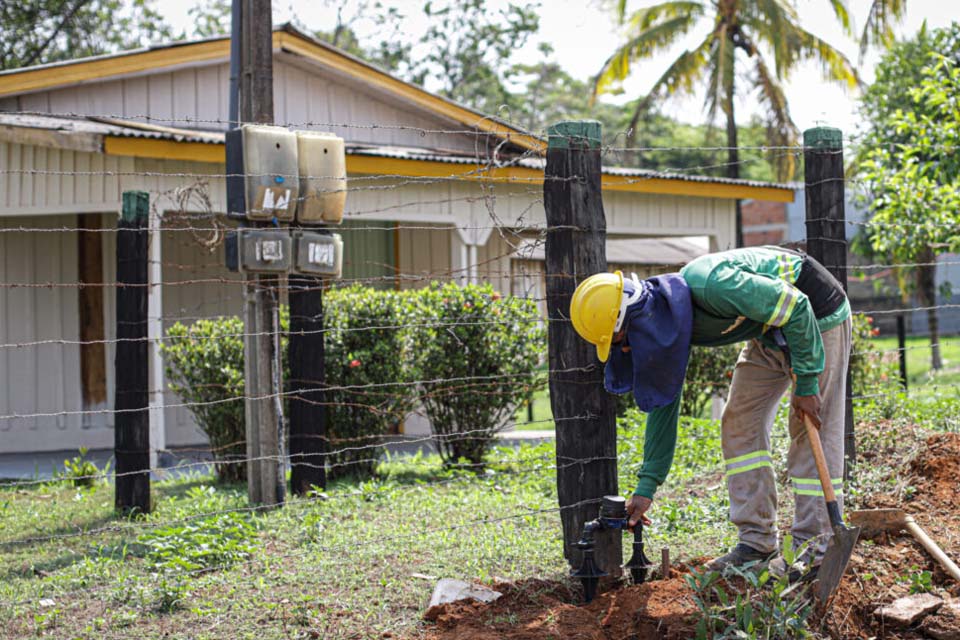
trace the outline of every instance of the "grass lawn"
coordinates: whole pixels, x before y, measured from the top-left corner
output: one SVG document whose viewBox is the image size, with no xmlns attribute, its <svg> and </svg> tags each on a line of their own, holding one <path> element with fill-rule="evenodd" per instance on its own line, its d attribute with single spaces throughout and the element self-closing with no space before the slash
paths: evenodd
<svg viewBox="0 0 960 640">
<path fill-rule="evenodd" d="M 546 430 L 553 431 L 555 427 L 550 401 L 548 389 L 542 389 L 534 393 L 532 401 L 532 412 L 530 406 L 524 405 L 519 408 L 515 416 L 515 428 L 518 430 Z"/>
<path fill-rule="evenodd" d="M 929 385 L 950 386 L 960 384 L 960 336 L 941 337 L 939 342 L 943 364 L 942 370 L 931 375 L 929 337 L 907 337 L 906 343 L 908 388 Z M 872 342 L 889 357 L 899 362 L 897 353 L 898 345 L 896 335 L 873 338 Z"/>
<path fill-rule="evenodd" d="M 0 638 L 328 638 L 415 637 L 424 629 L 422 614 L 437 577 L 486 580 L 565 576 L 555 484 L 553 443 L 492 451 L 484 473 L 444 471 L 436 456 L 397 458 L 381 463 L 378 478 L 362 482 L 345 480 L 310 498 L 291 500 L 282 510 L 249 510 L 244 487 L 217 485 L 211 477 L 195 475 L 154 483 L 155 512 L 139 522 L 114 517 L 112 485 L 77 488 L 63 482 L 0 488 Z M 733 543 L 735 530 L 728 524 L 718 424 L 705 420 L 684 420 L 672 474 L 658 495 L 647 538 L 653 558 L 659 546 L 667 543 L 680 561 L 717 552 Z M 643 418 L 634 412 L 621 422 L 619 440 L 621 490 L 629 493 L 643 444 Z M 848 488 L 850 499 L 894 482 L 901 459 L 883 455 L 858 475 L 858 483 Z M 894 424 L 882 434 L 867 434 L 858 445 L 862 452 L 877 446 L 871 439 L 895 439 L 905 457 L 911 448 Z M 774 452 L 782 473 L 788 442 L 782 414 L 775 431 Z M 906 401 L 896 412 L 899 420 L 912 420 L 926 405 Z M 941 404 L 942 415 L 956 415 L 959 401 Z M 888 409 L 871 404 L 857 415 Z M 787 522 L 790 506 L 786 503 L 781 522 Z"/>
</svg>

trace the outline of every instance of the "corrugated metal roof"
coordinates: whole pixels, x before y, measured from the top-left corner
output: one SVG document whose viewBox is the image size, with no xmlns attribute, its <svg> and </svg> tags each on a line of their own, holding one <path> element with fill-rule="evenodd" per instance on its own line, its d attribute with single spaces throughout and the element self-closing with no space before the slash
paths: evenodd
<svg viewBox="0 0 960 640">
<path fill-rule="evenodd" d="M 54 117 L 0 112 L 0 125 L 51 130 L 67 133 L 88 134 L 214 144 L 224 144 L 224 133 L 220 131 L 176 128 L 133 121 L 112 119 Z M 466 155 L 440 150 L 410 147 L 358 145 L 347 145 L 347 153 L 354 155 L 447 163 L 467 165 L 490 164 L 494 167 L 520 167 L 542 171 L 545 165 L 545 159 L 541 157 L 492 158 L 483 156 Z M 749 180 L 681 173 L 676 171 L 668 172 L 619 167 L 602 167 L 603 174 L 614 176 L 661 179 L 795 190 L 795 185 L 772 183 Z"/>
<path fill-rule="evenodd" d="M 223 144 L 225 135 L 221 132 L 181 129 L 130 121 L 92 118 L 72 118 L 0 112 L 0 125 L 55 131 L 65 133 L 89 134 L 167 140 L 182 142 L 195 142 L 211 144 Z"/>
<path fill-rule="evenodd" d="M 380 146 L 376 147 L 354 146 L 348 148 L 351 154 L 440 162 L 455 164 L 485 164 L 490 163 L 495 167 L 504 167 L 517 166 L 543 171 L 546 159 L 538 157 L 522 157 L 517 159 L 503 158 L 494 163 L 492 158 L 460 155 L 415 148 L 391 147 Z M 603 174 L 614 176 L 663 179 L 769 188 L 795 189 L 792 184 L 770 183 L 760 181 L 683 173 L 676 171 L 659 171 L 646 169 L 604 166 L 602 170 Z"/>
</svg>

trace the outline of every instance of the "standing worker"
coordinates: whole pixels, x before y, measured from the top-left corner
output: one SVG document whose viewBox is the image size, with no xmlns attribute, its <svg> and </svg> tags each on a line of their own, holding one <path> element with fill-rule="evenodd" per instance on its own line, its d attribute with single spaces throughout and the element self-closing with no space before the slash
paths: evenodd
<svg viewBox="0 0 960 640">
<path fill-rule="evenodd" d="M 675 452 L 681 394 L 691 345 L 710 347 L 748 341 L 738 357 L 720 427 L 732 522 L 737 526 L 739 542 L 731 551 L 707 563 L 709 570 L 770 561 L 771 572 L 781 575 L 790 569 L 778 552 L 776 485 L 771 453 L 771 430 L 782 394 L 793 386 L 789 425 L 788 474 L 796 502 L 792 531 L 796 547 L 811 540 L 805 560 L 813 574 L 832 534 L 822 490 L 802 419 L 804 413 L 818 427 L 834 488 L 840 494 L 844 456 L 845 387 L 851 343 L 851 312 L 843 287 L 819 262 L 802 253 L 778 247 L 753 247 L 709 254 L 691 261 L 679 273 L 626 281 L 620 272 L 595 274 L 579 284 L 571 300 L 570 318 L 579 335 L 596 346 L 599 359 L 605 363 L 605 387 L 617 395 L 632 391 L 638 408 L 648 413 L 643 460 L 635 490 L 627 505 L 631 527 L 638 521 L 645 523 L 656 489 L 666 480 Z"/>
</svg>

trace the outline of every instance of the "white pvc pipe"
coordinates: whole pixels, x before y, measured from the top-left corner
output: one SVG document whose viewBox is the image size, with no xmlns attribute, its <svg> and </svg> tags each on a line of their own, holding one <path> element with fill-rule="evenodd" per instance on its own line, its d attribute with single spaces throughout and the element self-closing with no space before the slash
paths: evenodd
<svg viewBox="0 0 960 640">
<path fill-rule="evenodd" d="M 152 211 L 149 218 L 148 281 L 148 365 L 149 381 L 150 467 L 158 468 L 158 450 L 166 448 L 164 404 L 165 375 L 161 350 L 161 340 L 163 335 L 162 266 L 161 234 L 162 220 L 159 213 Z"/>
</svg>

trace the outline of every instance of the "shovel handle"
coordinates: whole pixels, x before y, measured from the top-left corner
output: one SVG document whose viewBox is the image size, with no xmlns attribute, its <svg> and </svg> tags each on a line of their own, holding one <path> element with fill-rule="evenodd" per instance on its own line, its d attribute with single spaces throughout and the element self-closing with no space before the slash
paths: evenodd
<svg viewBox="0 0 960 640">
<path fill-rule="evenodd" d="M 836 497 L 828 468 L 826 462 L 821 441 L 819 435 L 819 431 L 807 415 L 803 413 L 803 419 L 810 444 L 813 454 L 822 488 L 829 510 L 829 503 L 836 503 Z"/>
</svg>

